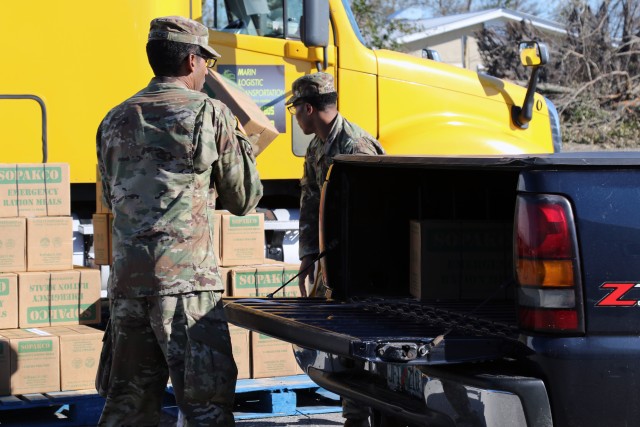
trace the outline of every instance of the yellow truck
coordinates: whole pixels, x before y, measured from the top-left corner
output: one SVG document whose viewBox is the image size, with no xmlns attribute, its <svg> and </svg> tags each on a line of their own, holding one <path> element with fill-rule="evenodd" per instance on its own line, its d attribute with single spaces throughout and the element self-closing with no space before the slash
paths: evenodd
<svg viewBox="0 0 640 427">
<path fill-rule="evenodd" d="M 48 161 L 70 163 L 72 190 L 72 211 L 89 219 L 95 202 L 95 131 L 106 111 L 143 87 L 152 76 L 144 51 L 150 19 L 164 15 L 180 15 L 199 20 L 210 28 L 210 43 L 223 55 L 216 70 L 242 86 L 267 115 L 281 134 L 259 155 L 258 167 L 265 186 L 264 208 L 296 208 L 298 201 L 298 181 L 309 136 L 304 136 L 284 106 L 294 79 L 320 69 L 335 75 L 340 112 L 378 138 L 389 154 L 510 154 L 558 152 L 561 142 L 558 116 L 552 104 L 529 88 L 528 108 L 522 108 L 527 89 L 495 78 L 430 60 L 387 50 L 374 50 L 365 46 L 346 0 L 112 0 L 108 2 L 89 2 L 82 0 L 59 2 L 40 0 L 33 2 L 6 2 L 0 15 L 0 49 L 3 59 L 0 75 L 0 162 L 34 162 L 44 157 L 41 146 L 45 147 Z"/>
</svg>

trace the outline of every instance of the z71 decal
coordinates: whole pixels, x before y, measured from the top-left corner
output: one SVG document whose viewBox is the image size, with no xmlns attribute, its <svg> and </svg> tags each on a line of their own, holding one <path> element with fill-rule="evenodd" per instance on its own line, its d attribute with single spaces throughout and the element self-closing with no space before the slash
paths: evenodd
<svg viewBox="0 0 640 427">
<path fill-rule="evenodd" d="M 603 283 L 600 287 L 600 289 L 610 292 L 594 305 L 597 307 L 627 307 L 640 305 L 640 300 L 636 299 L 624 299 L 625 295 L 635 288 L 640 288 L 640 283 Z"/>
</svg>

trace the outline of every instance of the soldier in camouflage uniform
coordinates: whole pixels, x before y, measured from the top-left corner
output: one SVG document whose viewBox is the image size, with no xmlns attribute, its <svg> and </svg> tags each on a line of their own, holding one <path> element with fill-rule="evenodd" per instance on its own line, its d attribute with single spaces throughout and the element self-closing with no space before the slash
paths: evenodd
<svg viewBox="0 0 640 427">
<path fill-rule="evenodd" d="M 145 88 L 110 111 L 100 124 L 97 135 L 97 152 L 105 199 L 113 213 L 113 262 L 109 279 L 113 357 L 107 398 L 99 426 L 149 426 L 159 424 L 164 390 L 170 378 L 178 405 L 188 426 L 234 426 L 233 405 L 237 370 L 232 354 L 228 327 L 221 302 L 223 286 L 213 249 L 212 209 L 207 202 L 209 190 L 213 186 L 225 208 L 238 215 L 243 215 L 255 208 L 263 192 L 250 143 L 240 129 L 235 117 L 225 105 L 201 92 L 208 69 L 219 55 L 208 45 L 208 29 L 200 23 L 181 17 L 166 17 L 152 20 L 147 45 L 147 55 L 155 76 Z"/>
<path fill-rule="evenodd" d="M 305 282 L 307 275 L 313 283 L 314 277 L 311 265 L 319 253 L 319 229 L 318 222 L 321 189 L 329 168 L 333 161 L 333 157 L 338 154 L 352 154 L 375 155 L 384 154 L 384 150 L 376 139 L 355 124 L 348 121 L 337 110 L 337 95 L 332 75 L 322 72 L 299 77 L 292 85 L 293 96 L 287 101 L 289 111 L 294 114 L 300 127 L 305 134 L 315 134 L 305 154 L 304 173 L 301 182 L 301 194 L 299 228 L 299 254 L 301 261 L 299 283 L 301 295 L 306 297 L 307 293 Z M 368 426 L 369 409 L 347 399 L 343 399 L 343 415 L 346 419 L 345 426 Z M 317 276 L 312 294 L 316 296 L 325 296 L 328 290 L 323 283 L 321 275 Z"/>
</svg>

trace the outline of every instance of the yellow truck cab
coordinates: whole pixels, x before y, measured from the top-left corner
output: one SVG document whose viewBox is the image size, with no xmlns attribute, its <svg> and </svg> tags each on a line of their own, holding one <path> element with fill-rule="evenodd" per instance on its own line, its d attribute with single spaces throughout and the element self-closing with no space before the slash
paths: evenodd
<svg viewBox="0 0 640 427">
<path fill-rule="evenodd" d="M 210 43 L 222 56 L 216 70 L 243 87 L 268 116 L 281 134 L 258 156 L 258 167 L 265 186 L 264 208 L 297 208 L 304 153 L 311 136 L 304 135 L 284 106 L 294 79 L 320 69 L 334 75 L 337 84 L 339 109 L 344 116 L 376 136 L 389 154 L 442 154 L 446 155 L 547 153 L 560 150 L 559 119 L 552 104 L 529 88 L 531 120 L 521 123 L 516 119 L 525 99 L 527 89 L 498 79 L 434 61 L 385 50 L 366 48 L 346 0 L 114 0 L 89 7 L 85 0 L 68 0 L 64 2 L 7 2 L 0 16 L 0 47 L 4 60 L 0 76 L 0 163 L 37 162 L 44 160 L 70 163 L 72 211 L 87 219 L 95 209 L 96 152 L 94 135 L 102 117 L 113 107 L 145 86 L 153 75 L 144 52 L 150 21 L 157 16 L 180 15 L 199 20 L 210 28 Z"/>
<path fill-rule="evenodd" d="M 533 119 L 521 125 L 514 117 L 514 112 L 523 105 L 526 89 L 492 77 L 438 62 L 387 50 L 374 50 L 365 46 L 347 0 L 206 0 L 203 5 L 202 21 L 211 29 L 210 42 L 222 56 L 217 65 L 218 72 L 233 80 L 247 91 L 270 118 L 281 134 L 259 157 L 260 175 L 265 181 L 295 179 L 301 177 L 303 157 L 310 137 L 302 134 L 294 117 L 287 113 L 285 102 L 290 95 L 292 82 L 302 75 L 322 70 L 334 75 L 338 92 L 338 107 L 342 114 L 377 137 L 389 154 L 503 154 L 546 153 L 560 150 L 560 140 L 558 116 L 552 104 L 537 94 L 531 101 Z"/>
</svg>

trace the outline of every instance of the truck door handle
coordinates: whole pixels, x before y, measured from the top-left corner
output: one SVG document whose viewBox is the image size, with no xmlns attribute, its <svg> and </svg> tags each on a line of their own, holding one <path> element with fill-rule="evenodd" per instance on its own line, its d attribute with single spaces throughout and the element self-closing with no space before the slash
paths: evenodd
<svg viewBox="0 0 640 427">
<path fill-rule="evenodd" d="M 308 48 L 298 41 L 287 41 L 285 44 L 285 50 L 284 54 L 286 58 L 288 58 L 310 62 L 314 63 L 317 62 L 322 62 L 324 59 L 323 48 L 320 47 Z M 328 46 L 327 48 L 328 65 L 334 65 L 335 51 L 334 46 Z"/>
</svg>

